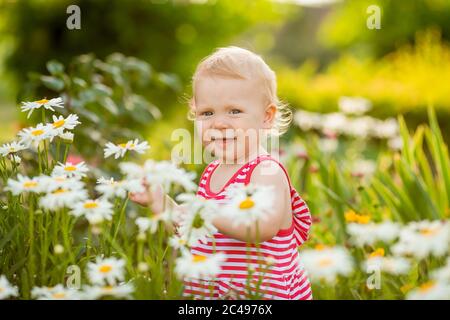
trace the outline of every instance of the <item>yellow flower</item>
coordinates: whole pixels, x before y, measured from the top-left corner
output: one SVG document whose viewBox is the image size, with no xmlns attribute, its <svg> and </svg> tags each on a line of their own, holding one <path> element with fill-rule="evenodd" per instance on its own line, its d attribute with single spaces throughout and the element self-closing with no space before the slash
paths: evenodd
<svg viewBox="0 0 450 320">
<path fill-rule="evenodd" d="M 406 284 L 402 286 L 401 285 L 400 289 L 402 292 L 404 294 L 411 290 L 413 287 L 413 285 L 411 284 Z"/>
<path fill-rule="evenodd" d="M 352 210 L 348 210 L 344 215 L 347 222 L 354 222 L 362 224 L 366 224 L 370 222 L 371 218 L 369 215 L 361 215 L 356 213 Z"/>
<path fill-rule="evenodd" d="M 370 258 L 379 257 L 383 257 L 385 254 L 385 250 L 382 248 L 377 248 L 376 250 L 372 252 L 369 256 Z"/>
<path fill-rule="evenodd" d="M 315 250 L 323 250 L 327 247 L 326 246 L 322 244 L 318 244 L 315 246 Z"/>
</svg>

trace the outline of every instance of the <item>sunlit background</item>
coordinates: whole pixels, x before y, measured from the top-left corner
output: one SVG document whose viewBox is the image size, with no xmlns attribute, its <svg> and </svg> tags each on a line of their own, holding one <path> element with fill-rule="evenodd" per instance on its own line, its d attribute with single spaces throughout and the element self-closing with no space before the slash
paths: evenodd
<svg viewBox="0 0 450 320">
<path fill-rule="evenodd" d="M 431 101 L 437 110 L 441 125 L 448 123 L 450 99 L 448 93 L 450 68 L 449 64 L 450 4 L 444 0 L 386 1 L 213 1 L 162 0 L 128 1 L 77 1 L 1 0 L 0 5 L 0 108 L 2 123 L 0 141 L 10 140 L 23 120 L 18 111 L 19 102 L 39 96 L 50 96 L 56 92 L 66 92 L 68 88 L 58 88 L 58 82 L 42 82 L 35 74 L 50 75 L 45 63 L 54 59 L 68 66 L 78 55 L 91 54 L 101 60 L 116 52 L 141 59 L 151 66 L 150 81 L 139 88 L 138 93 L 161 111 L 163 122 L 154 124 L 153 117 L 145 118 L 153 141 L 163 142 L 167 137 L 166 132 L 175 127 L 186 126 L 185 113 L 187 106 L 183 97 L 190 94 L 190 78 L 197 62 L 219 46 L 238 45 L 251 49 L 264 56 L 278 75 L 280 97 L 291 104 L 292 108 L 323 112 L 337 111 L 339 98 L 343 96 L 361 96 L 371 101 L 372 107 L 368 114 L 382 119 L 402 113 L 410 124 L 415 125 L 426 120 L 426 106 Z M 70 30 L 65 26 L 68 15 L 65 8 L 75 3 L 81 8 L 81 30 Z M 367 29 L 366 22 L 370 15 L 367 11 L 368 5 L 378 5 L 381 9 L 381 29 Z M 102 110 L 103 104 L 97 102 L 92 108 Z M 65 72 L 72 77 L 70 68 L 66 67 Z"/>
<path fill-rule="evenodd" d="M 294 185 L 309 205 L 313 218 L 312 235 L 303 248 L 319 252 L 325 248 L 345 248 L 351 253 L 340 258 L 336 265 L 349 265 L 351 255 L 355 270 L 339 274 L 343 287 L 315 281 L 313 291 L 318 299 L 347 298 L 352 299 L 450 297 L 450 279 L 442 280 L 431 272 L 444 265 L 449 253 L 450 179 L 448 149 L 450 138 L 450 0 L 417 0 L 405 1 L 383 0 L 335 1 L 329 0 L 227 1 L 187 0 L 0 0 L 0 144 L 13 140 L 20 129 L 41 122 L 41 114 L 37 111 L 28 119 L 20 110 L 21 102 L 62 96 L 67 104 L 61 115 L 78 114 L 82 123 L 77 129 L 69 157 L 74 162 L 84 160 L 97 173 L 117 174 L 117 162 L 103 158 L 103 148 L 108 141 L 118 143 L 137 138 L 148 141 L 152 147 L 145 156 L 159 160 L 169 160 L 174 143 L 169 137 L 175 128 L 193 128 L 187 117 L 192 75 L 197 63 L 217 47 L 235 45 L 247 48 L 263 56 L 277 74 L 279 97 L 290 105 L 294 113 L 294 123 L 282 140 L 280 148 L 281 159 L 287 166 Z M 394 260 L 389 262 L 381 291 L 369 290 L 365 285 L 366 274 L 362 265 L 365 258 L 405 255 L 409 260 Z M 394 222 L 418 232 L 416 245 L 422 250 L 416 257 L 404 243 L 395 248 L 384 243 L 402 237 L 397 229 L 382 229 L 372 240 L 363 225 Z M 66 27 L 67 7 L 74 4 L 81 8 L 81 30 L 70 30 Z M 158 288 L 146 282 L 134 297 L 145 298 L 165 298 Z M 12 246 L 4 258 L 5 264 L 19 268 L 15 260 L 16 247 Z M 39 285 L 56 284 L 61 275 L 51 270 Z M 380 28 L 370 28 L 374 12 L 371 8 L 380 9 Z M 131 245 L 126 248 L 130 266 L 136 264 Z M 169 297 L 179 297 L 179 286 L 169 289 Z M 200 173 L 204 166 L 186 165 L 187 169 Z M 0 271 L 13 280 L 12 269 L 6 268 Z M 22 161 L 36 161 L 31 154 L 24 153 Z M 27 298 L 26 284 L 17 282 Z M 10 232 L 5 221 L 1 231 Z M 132 207 L 135 216 L 144 212 Z M 126 230 L 121 239 L 128 245 Z M 419 227 L 410 224 L 419 220 L 423 222 Z"/>
</svg>

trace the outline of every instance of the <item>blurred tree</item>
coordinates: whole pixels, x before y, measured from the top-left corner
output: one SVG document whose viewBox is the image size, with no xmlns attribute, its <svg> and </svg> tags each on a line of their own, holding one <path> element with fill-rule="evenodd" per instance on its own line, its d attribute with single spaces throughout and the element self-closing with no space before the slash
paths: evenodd
<svg viewBox="0 0 450 320">
<path fill-rule="evenodd" d="M 19 83 L 24 81 L 28 71 L 45 72 L 45 65 L 48 60 L 57 59 L 66 65 L 74 55 L 93 53 L 101 59 L 114 52 L 118 52 L 147 61 L 159 71 L 176 73 L 187 84 L 197 61 L 218 46 L 228 45 L 231 38 L 258 23 L 272 23 L 280 20 L 286 13 L 280 6 L 268 0 L 258 1 L 237 1 L 139 0 L 132 1 L 110 0 L 21 0 L 6 4 L 4 16 L 8 20 L 2 33 L 13 37 L 15 45 L 6 62 L 6 67 L 14 72 Z M 66 7 L 75 4 L 81 8 L 81 30 L 69 30 L 66 26 L 66 21 L 69 16 L 66 12 Z M 165 94 L 164 98 L 173 100 L 173 94 Z M 153 97 L 157 96 L 159 92 L 153 92 Z"/>
<path fill-rule="evenodd" d="M 381 57 L 404 45 L 414 43 L 417 31 L 433 28 L 441 30 L 442 40 L 450 40 L 450 0 L 413 0 L 409 1 L 387 0 L 359 0 L 357 1 L 343 1 L 335 5 L 323 22 L 320 32 L 320 37 L 325 45 L 340 50 L 345 49 L 364 56 Z M 367 10 L 370 5 L 377 5 L 381 10 L 381 29 L 368 29 L 367 20 L 370 15 Z"/>
</svg>

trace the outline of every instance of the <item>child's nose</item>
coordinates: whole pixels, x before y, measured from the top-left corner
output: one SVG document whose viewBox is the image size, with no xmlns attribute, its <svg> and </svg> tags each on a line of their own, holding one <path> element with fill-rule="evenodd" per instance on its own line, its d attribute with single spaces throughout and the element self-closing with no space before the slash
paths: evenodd
<svg viewBox="0 0 450 320">
<path fill-rule="evenodd" d="M 219 117 L 216 117 L 213 124 L 213 128 L 216 129 L 225 129 L 230 128 L 230 123 L 223 117 L 217 116 Z"/>
</svg>

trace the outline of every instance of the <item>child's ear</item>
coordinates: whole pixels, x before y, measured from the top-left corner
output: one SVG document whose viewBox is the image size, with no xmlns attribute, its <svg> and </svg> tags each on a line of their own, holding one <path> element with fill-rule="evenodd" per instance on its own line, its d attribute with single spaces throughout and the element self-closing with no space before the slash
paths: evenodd
<svg viewBox="0 0 450 320">
<path fill-rule="evenodd" d="M 190 120 L 195 120 L 195 103 L 194 98 L 190 98 L 188 104 L 189 105 L 188 118 Z"/>
<path fill-rule="evenodd" d="M 272 127 L 275 117 L 277 110 L 276 104 L 272 103 L 265 108 L 264 123 L 264 125 L 266 129 L 270 129 Z"/>
</svg>

